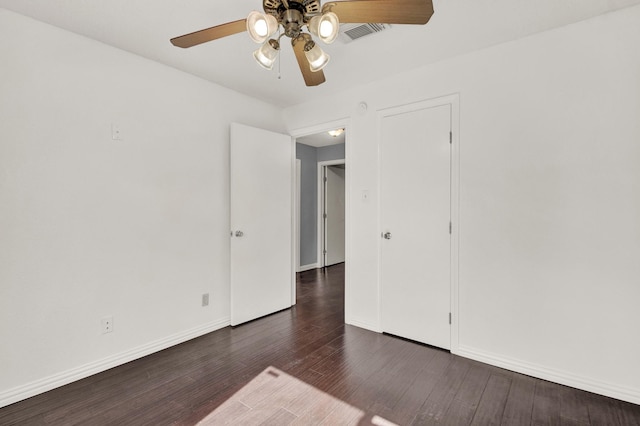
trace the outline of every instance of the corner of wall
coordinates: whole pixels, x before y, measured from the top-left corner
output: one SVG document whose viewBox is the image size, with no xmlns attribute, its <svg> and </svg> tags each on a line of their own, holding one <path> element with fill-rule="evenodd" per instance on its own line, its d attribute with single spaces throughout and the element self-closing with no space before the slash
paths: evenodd
<svg viewBox="0 0 640 426">
<path fill-rule="evenodd" d="M 226 317 L 198 326 L 186 331 L 162 338 L 123 352 L 65 371 L 4 391 L 0 393 L 0 408 L 82 379 L 126 363 L 185 342 L 223 328 L 230 325 L 230 318 Z"/>
</svg>

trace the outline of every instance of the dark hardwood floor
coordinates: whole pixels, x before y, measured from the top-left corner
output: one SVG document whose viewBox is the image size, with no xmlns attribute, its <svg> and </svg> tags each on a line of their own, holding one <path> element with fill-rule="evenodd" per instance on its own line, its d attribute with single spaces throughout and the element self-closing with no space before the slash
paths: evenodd
<svg viewBox="0 0 640 426">
<path fill-rule="evenodd" d="M 374 414 L 401 425 L 640 425 L 640 406 L 619 401 L 525 376 L 452 355 L 447 352 L 386 335 L 374 333 L 344 324 L 344 265 L 298 274 L 298 303 L 294 308 L 233 328 L 229 327 L 24 401 L 0 409 L 0 425 L 161 425 L 170 424 L 191 425 L 197 423 L 270 365 L 368 413 L 361 424 L 368 424 Z"/>
</svg>

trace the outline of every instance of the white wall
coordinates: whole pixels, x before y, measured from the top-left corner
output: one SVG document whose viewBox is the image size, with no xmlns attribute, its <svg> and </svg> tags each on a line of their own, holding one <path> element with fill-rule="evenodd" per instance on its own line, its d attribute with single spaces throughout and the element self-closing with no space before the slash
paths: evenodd
<svg viewBox="0 0 640 426">
<path fill-rule="evenodd" d="M 459 299 L 453 301 L 459 346 L 452 348 L 456 353 L 562 383 L 640 403 L 640 341 L 637 337 L 640 320 L 640 99 L 640 7 L 636 6 L 409 72 L 332 97 L 285 109 L 288 128 L 296 130 L 350 115 L 352 124 L 347 155 L 351 176 L 351 218 L 347 322 L 379 331 L 378 296 L 378 230 L 377 110 L 458 92 L 461 100 L 460 129 Z M 358 112 L 358 103 L 365 100 L 369 107 L 367 113 Z M 370 189 L 371 199 L 365 203 L 359 194 Z"/>
<path fill-rule="evenodd" d="M 228 324 L 229 318 L 229 185 L 228 146 L 229 124 L 232 120 L 275 131 L 283 131 L 280 109 L 130 54 L 0 9 L 0 306 L 0 406 Z M 101 317 L 114 315 L 115 332 L 101 335 Z M 123 141 L 111 140 L 111 123 L 121 126 Z M 201 307 L 201 294 L 210 293 L 210 307 Z"/>
</svg>

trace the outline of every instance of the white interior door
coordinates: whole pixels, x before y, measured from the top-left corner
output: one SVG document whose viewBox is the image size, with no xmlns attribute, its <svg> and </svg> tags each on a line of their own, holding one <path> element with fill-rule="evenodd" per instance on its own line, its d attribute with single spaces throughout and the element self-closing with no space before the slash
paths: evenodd
<svg viewBox="0 0 640 426">
<path fill-rule="evenodd" d="M 325 262 L 325 266 L 341 263 L 345 261 L 345 169 L 345 165 L 325 166 L 326 179 L 325 184 L 325 247 L 326 253 Z"/>
<path fill-rule="evenodd" d="M 445 105 L 430 107 L 418 105 L 387 112 L 381 118 L 382 130 L 380 151 L 381 165 L 381 223 L 382 227 L 381 254 L 381 317 L 383 331 L 446 349 L 450 349 L 450 326 L 449 322 L 450 302 L 450 196 L 451 150 L 450 146 L 451 116 L 451 105 Z"/>
<path fill-rule="evenodd" d="M 231 325 L 237 325 L 292 306 L 292 193 L 293 145 L 290 136 L 274 133 L 232 122 L 231 127 L 230 165 L 231 181 L 230 196 L 231 248 Z"/>
</svg>

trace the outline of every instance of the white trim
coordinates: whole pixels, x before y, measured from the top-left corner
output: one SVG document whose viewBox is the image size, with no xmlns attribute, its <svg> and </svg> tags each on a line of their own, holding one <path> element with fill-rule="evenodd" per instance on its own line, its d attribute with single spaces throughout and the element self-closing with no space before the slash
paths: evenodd
<svg viewBox="0 0 640 426">
<path fill-rule="evenodd" d="M 452 224 L 451 245 L 451 310 L 452 318 L 451 329 L 450 350 L 453 352 L 457 351 L 459 344 L 459 272 L 460 230 L 460 98 L 459 94 L 453 94 L 448 96 L 451 106 L 451 128 L 452 136 L 451 159 L 451 220 Z"/>
<path fill-rule="evenodd" d="M 382 109 L 377 112 L 377 136 L 378 178 L 378 192 L 381 187 L 381 168 L 382 159 L 380 153 L 382 129 L 382 121 L 384 117 L 445 105 L 449 105 L 451 109 L 451 122 L 450 127 L 452 134 L 451 165 L 451 183 L 450 216 L 452 224 L 450 262 L 450 311 L 452 315 L 452 321 L 450 329 L 450 350 L 453 354 L 458 350 L 459 340 L 458 322 L 459 254 L 459 231 L 460 161 L 459 143 L 460 113 L 459 93 L 455 93 L 439 97 Z M 377 278 L 377 303 L 378 329 L 382 330 L 382 305 L 381 260 L 382 240 L 378 239 Z M 377 217 L 378 231 L 382 230 L 381 216 L 382 200 L 378 195 Z"/>
<path fill-rule="evenodd" d="M 299 221 L 298 217 L 299 213 L 299 193 L 298 189 L 299 179 L 298 173 L 300 169 L 299 164 L 300 161 L 296 159 L 296 141 L 294 137 L 291 137 L 291 146 L 290 150 L 291 160 L 291 219 L 291 261 L 290 259 L 291 271 L 290 283 L 291 291 L 291 306 L 296 305 L 297 300 L 296 271 L 299 260 Z"/>
<path fill-rule="evenodd" d="M 322 167 L 318 161 L 316 164 L 316 189 L 317 193 L 316 208 L 316 254 L 317 252 L 316 263 L 321 267 L 325 266 L 323 249 L 324 243 L 323 239 L 324 235 L 323 205 L 324 197 L 324 189 L 323 180 L 325 171 L 323 165 Z"/>
<path fill-rule="evenodd" d="M 321 133 L 341 127 L 345 127 L 345 134 L 347 130 L 346 126 L 350 125 L 350 118 L 344 118 L 333 121 L 292 130 L 291 130 L 290 134 L 295 138 L 299 138 L 305 136 Z"/>
<path fill-rule="evenodd" d="M 314 263 L 314 264 L 303 265 L 298 268 L 298 272 L 302 272 L 314 269 L 317 269 L 321 267 L 318 263 Z"/>
<path fill-rule="evenodd" d="M 48 391 L 135 360 L 212 332 L 230 325 L 230 318 L 226 317 L 219 320 L 195 327 L 189 330 L 171 335 L 126 351 L 59 373 L 4 391 L 0 393 L 0 408 Z"/>
<path fill-rule="evenodd" d="M 326 266 L 325 261 L 325 256 L 323 256 L 325 236 L 325 230 L 323 213 L 325 209 L 325 190 L 326 186 L 324 180 L 326 169 L 326 167 L 334 165 L 346 165 L 346 159 L 341 159 L 339 160 L 330 160 L 317 162 L 317 263 L 322 267 Z M 347 197 L 345 191 L 345 202 Z"/>
<path fill-rule="evenodd" d="M 629 388 L 580 376 L 573 375 L 566 372 L 519 360 L 459 345 L 455 354 L 467 358 L 523 374 L 560 384 L 629 402 L 636 404 L 640 404 L 640 390 Z"/>
<path fill-rule="evenodd" d="M 350 318 L 349 321 L 344 320 L 346 324 L 378 333 L 382 333 L 382 331 L 379 326 L 378 324 L 375 324 L 355 318 Z"/>
<path fill-rule="evenodd" d="M 381 192 L 382 178 L 382 158 L 381 154 L 382 136 L 382 123 L 383 117 L 380 110 L 378 112 L 376 119 L 377 130 L 376 134 L 377 140 L 376 152 L 377 162 L 377 180 L 376 184 L 378 193 L 377 192 L 376 219 L 377 227 L 376 232 L 382 232 L 382 226 L 381 214 L 382 208 Z M 377 324 L 376 328 L 382 333 L 382 296 L 382 281 L 381 277 L 382 269 L 381 263 L 382 261 L 382 234 L 378 241 L 376 265 L 377 269 L 376 273 L 377 281 L 376 295 L 377 301 Z"/>
<path fill-rule="evenodd" d="M 348 166 L 351 156 L 351 144 L 348 140 L 352 137 L 351 122 L 351 118 L 344 118 L 338 120 L 292 130 L 290 133 L 295 138 L 306 136 L 319 133 L 340 127 L 345 128 L 345 164 L 347 164 L 345 176 L 345 304 L 344 308 L 345 314 L 345 323 L 351 324 L 351 279 L 350 271 L 351 227 L 351 172 Z M 295 286 L 295 280 L 293 285 Z"/>
<path fill-rule="evenodd" d="M 300 262 L 300 209 L 301 187 L 301 159 L 295 159 L 295 201 L 294 226 L 294 232 L 295 260 L 294 264 L 298 273 L 301 267 Z M 295 303 L 295 299 L 293 302 Z"/>
</svg>

